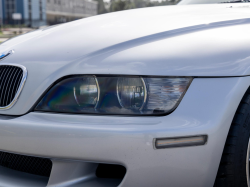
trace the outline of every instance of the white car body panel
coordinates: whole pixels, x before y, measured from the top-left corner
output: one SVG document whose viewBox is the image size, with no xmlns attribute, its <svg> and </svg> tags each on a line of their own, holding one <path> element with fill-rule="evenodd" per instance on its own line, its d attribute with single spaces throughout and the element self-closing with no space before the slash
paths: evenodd
<svg viewBox="0 0 250 187">
<path fill-rule="evenodd" d="M 250 7 L 244 4 L 224 5 L 205 5 L 160 7 L 126 11 L 98 16 L 77 21 L 43 30 L 39 30 L 10 40 L 0 46 L 0 52 L 14 49 L 15 53 L 6 58 L 1 62 L 19 64 L 25 66 L 28 71 L 28 77 L 22 92 L 16 104 L 9 110 L 0 111 L 0 144 L 0 150 L 20 154 L 51 158 L 54 164 L 48 186 L 69 186 L 77 183 L 97 187 L 89 182 L 90 171 L 86 169 L 86 163 L 111 163 L 124 165 L 128 171 L 120 187 L 142 186 L 147 187 L 167 185 L 173 187 L 185 186 L 196 187 L 209 187 L 213 186 L 226 138 L 233 118 L 237 108 L 250 83 L 250 36 Z M 194 79 L 177 109 L 169 115 L 159 117 L 134 117 L 45 113 L 33 112 L 32 108 L 46 90 L 57 80 L 65 76 L 77 74 L 131 75 L 182 76 L 192 76 Z M 164 149 L 158 150 L 154 149 L 153 142 L 155 138 L 189 136 L 195 135 L 208 135 L 207 145 L 194 147 Z M 65 173 L 55 173 L 61 168 L 75 168 L 76 162 L 82 166 L 75 174 L 66 179 L 58 176 L 65 176 Z M 0 186 L 14 186 L 21 183 L 27 185 L 26 179 L 14 179 L 10 181 L 7 176 L 0 179 Z M 79 181 L 79 170 L 84 173 Z M 18 115 L 15 117 L 7 117 L 3 115 Z M 0 172 L 9 172 L 0 167 Z"/>
<path fill-rule="evenodd" d="M 225 3 L 230 1 L 224 0 L 226 1 L 222 0 L 182 0 L 176 5 L 184 5 L 199 4 L 218 4 L 223 2 Z"/>
<path fill-rule="evenodd" d="M 1 149 L 5 151 L 28 155 L 61 159 L 65 159 L 66 164 L 70 160 L 74 160 L 79 162 L 84 161 L 95 163 L 111 163 L 124 165 L 127 169 L 127 173 L 120 187 L 140 186 L 147 187 L 167 185 L 173 187 L 185 186 L 190 187 L 209 187 L 213 186 L 227 134 L 235 112 L 243 95 L 249 86 L 250 81 L 250 77 L 237 77 L 233 78 L 198 78 L 193 81 L 191 85 L 179 106 L 174 112 L 167 116 L 157 117 L 133 117 L 76 115 L 53 114 L 32 112 L 24 116 L 8 120 L 0 120 L 0 135 Z M 207 144 L 203 146 L 155 150 L 153 144 L 153 138 L 170 137 L 189 136 L 203 134 L 209 135 Z M 206 98 L 213 98 L 212 102 Z"/>
<path fill-rule="evenodd" d="M 29 77 L 18 103 L 10 110 L 4 111 L 0 111 L 1 114 L 20 115 L 27 113 L 45 90 L 58 79 L 64 76 L 74 74 L 115 74 L 140 75 L 185 76 L 241 76 L 250 75 L 250 56 L 249 52 L 250 40 L 249 36 L 250 26 L 250 8 L 241 4 L 229 9 L 229 5 L 207 5 L 204 9 L 204 5 L 160 7 L 125 11 L 98 16 L 77 21 L 43 30 L 40 30 L 12 39 L 1 45 L 0 51 L 15 50 L 14 54 L 4 60 L 7 63 L 19 63 L 27 68 Z"/>
</svg>

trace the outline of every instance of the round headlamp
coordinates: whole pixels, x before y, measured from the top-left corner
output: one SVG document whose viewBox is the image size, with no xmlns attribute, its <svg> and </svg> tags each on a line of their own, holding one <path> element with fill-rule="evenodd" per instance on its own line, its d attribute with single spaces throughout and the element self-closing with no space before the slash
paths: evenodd
<svg viewBox="0 0 250 187">
<path fill-rule="evenodd" d="M 83 108 L 96 108 L 97 105 L 99 100 L 99 88 L 97 79 L 93 76 L 86 76 L 79 78 L 76 82 L 76 84 L 73 89 L 75 99 L 78 105 Z"/>
<path fill-rule="evenodd" d="M 146 86 L 145 82 L 143 78 L 128 78 L 120 77 L 122 78 L 118 78 L 117 85 L 117 94 L 118 100 L 121 106 L 122 107 L 128 109 L 135 109 L 139 110 L 143 108 L 143 107 L 146 102 L 146 98 L 147 94 Z"/>
<path fill-rule="evenodd" d="M 114 114 L 141 115 L 151 115 L 166 114 L 172 112 L 179 104 L 192 80 L 190 77 L 155 77 L 125 76 L 111 76 L 89 75 L 82 76 L 72 76 L 61 80 L 51 87 L 49 91 L 44 95 L 42 99 L 38 104 L 34 110 L 39 111 L 62 112 L 77 113 Z"/>
</svg>

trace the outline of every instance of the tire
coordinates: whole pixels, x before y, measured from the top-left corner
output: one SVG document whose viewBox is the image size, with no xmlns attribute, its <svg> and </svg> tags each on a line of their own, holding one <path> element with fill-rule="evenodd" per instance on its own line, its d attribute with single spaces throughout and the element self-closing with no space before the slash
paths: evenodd
<svg viewBox="0 0 250 187">
<path fill-rule="evenodd" d="M 214 187 L 248 187 L 247 180 L 248 176 L 247 175 L 247 164 L 246 164 L 250 131 L 250 88 L 246 93 L 240 103 L 237 110 L 232 122 L 228 135 L 223 152 L 220 164 L 215 182 Z"/>
</svg>

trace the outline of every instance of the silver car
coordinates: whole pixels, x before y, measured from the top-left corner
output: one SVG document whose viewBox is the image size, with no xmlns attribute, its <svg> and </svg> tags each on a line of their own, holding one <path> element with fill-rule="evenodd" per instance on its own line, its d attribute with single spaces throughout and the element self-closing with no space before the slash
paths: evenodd
<svg viewBox="0 0 250 187">
<path fill-rule="evenodd" d="M 250 2 L 250 0 L 182 0 L 177 4 L 180 5 L 184 5 L 199 4 L 211 4 L 226 3 L 246 3 Z"/>
<path fill-rule="evenodd" d="M 0 45 L 0 186 L 8 187 L 19 186 L 31 187 L 42 186 L 121 187 L 232 187 L 249 187 L 250 86 L 250 7 L 247 3 L 156 7 L 124 11 L 97 16 L 39 30 L 11 39 Z"/>
</svg>

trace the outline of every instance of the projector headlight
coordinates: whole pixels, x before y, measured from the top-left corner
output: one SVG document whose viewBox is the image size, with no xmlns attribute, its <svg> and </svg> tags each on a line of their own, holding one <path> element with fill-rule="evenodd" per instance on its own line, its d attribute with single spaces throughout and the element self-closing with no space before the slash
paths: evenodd
<svg viewBox="0 0 250 187">
<path fill-rule="evenodd" d="M 74 91 L 74 95 L 76 103 L 80 106 L 78 107 L 87 108 L 96 108 L 99 100 L 99 88 L 97 79 L 93 76 L 85 76 L 78 79 L 73 89 Z"/>
<path fill-rule="evenodd" d="M 178 105 L 185 93 L 193 78 L 186 77 L 182 78 L 170 78 L 160 77 L 156 78 L 150 77 L 144 77 L 114 76 L 97 76 L 85 75 L 87 76 L 82 76 L 66 78 L 53 86 L 44 96 L 35 109 L 37 111 L 63 112 L 72 113 L 84 113 L 107 114 L 121 114 L 150 115 L 167 114 L 173 111 Z"/>
<path fill-rule="evenodd" d="M 117 94 L 118 100 L 121 106 L 122 107 L 128 109 L 135 109 L 139 110 L 143 109 L 144 106 L 146 102 L 147 96 L 147 91 L 145 82 L 143 78 L 128 78 L 120 77 L 122 78 L 118 78 L 117 85 Z"/>
</svg>

